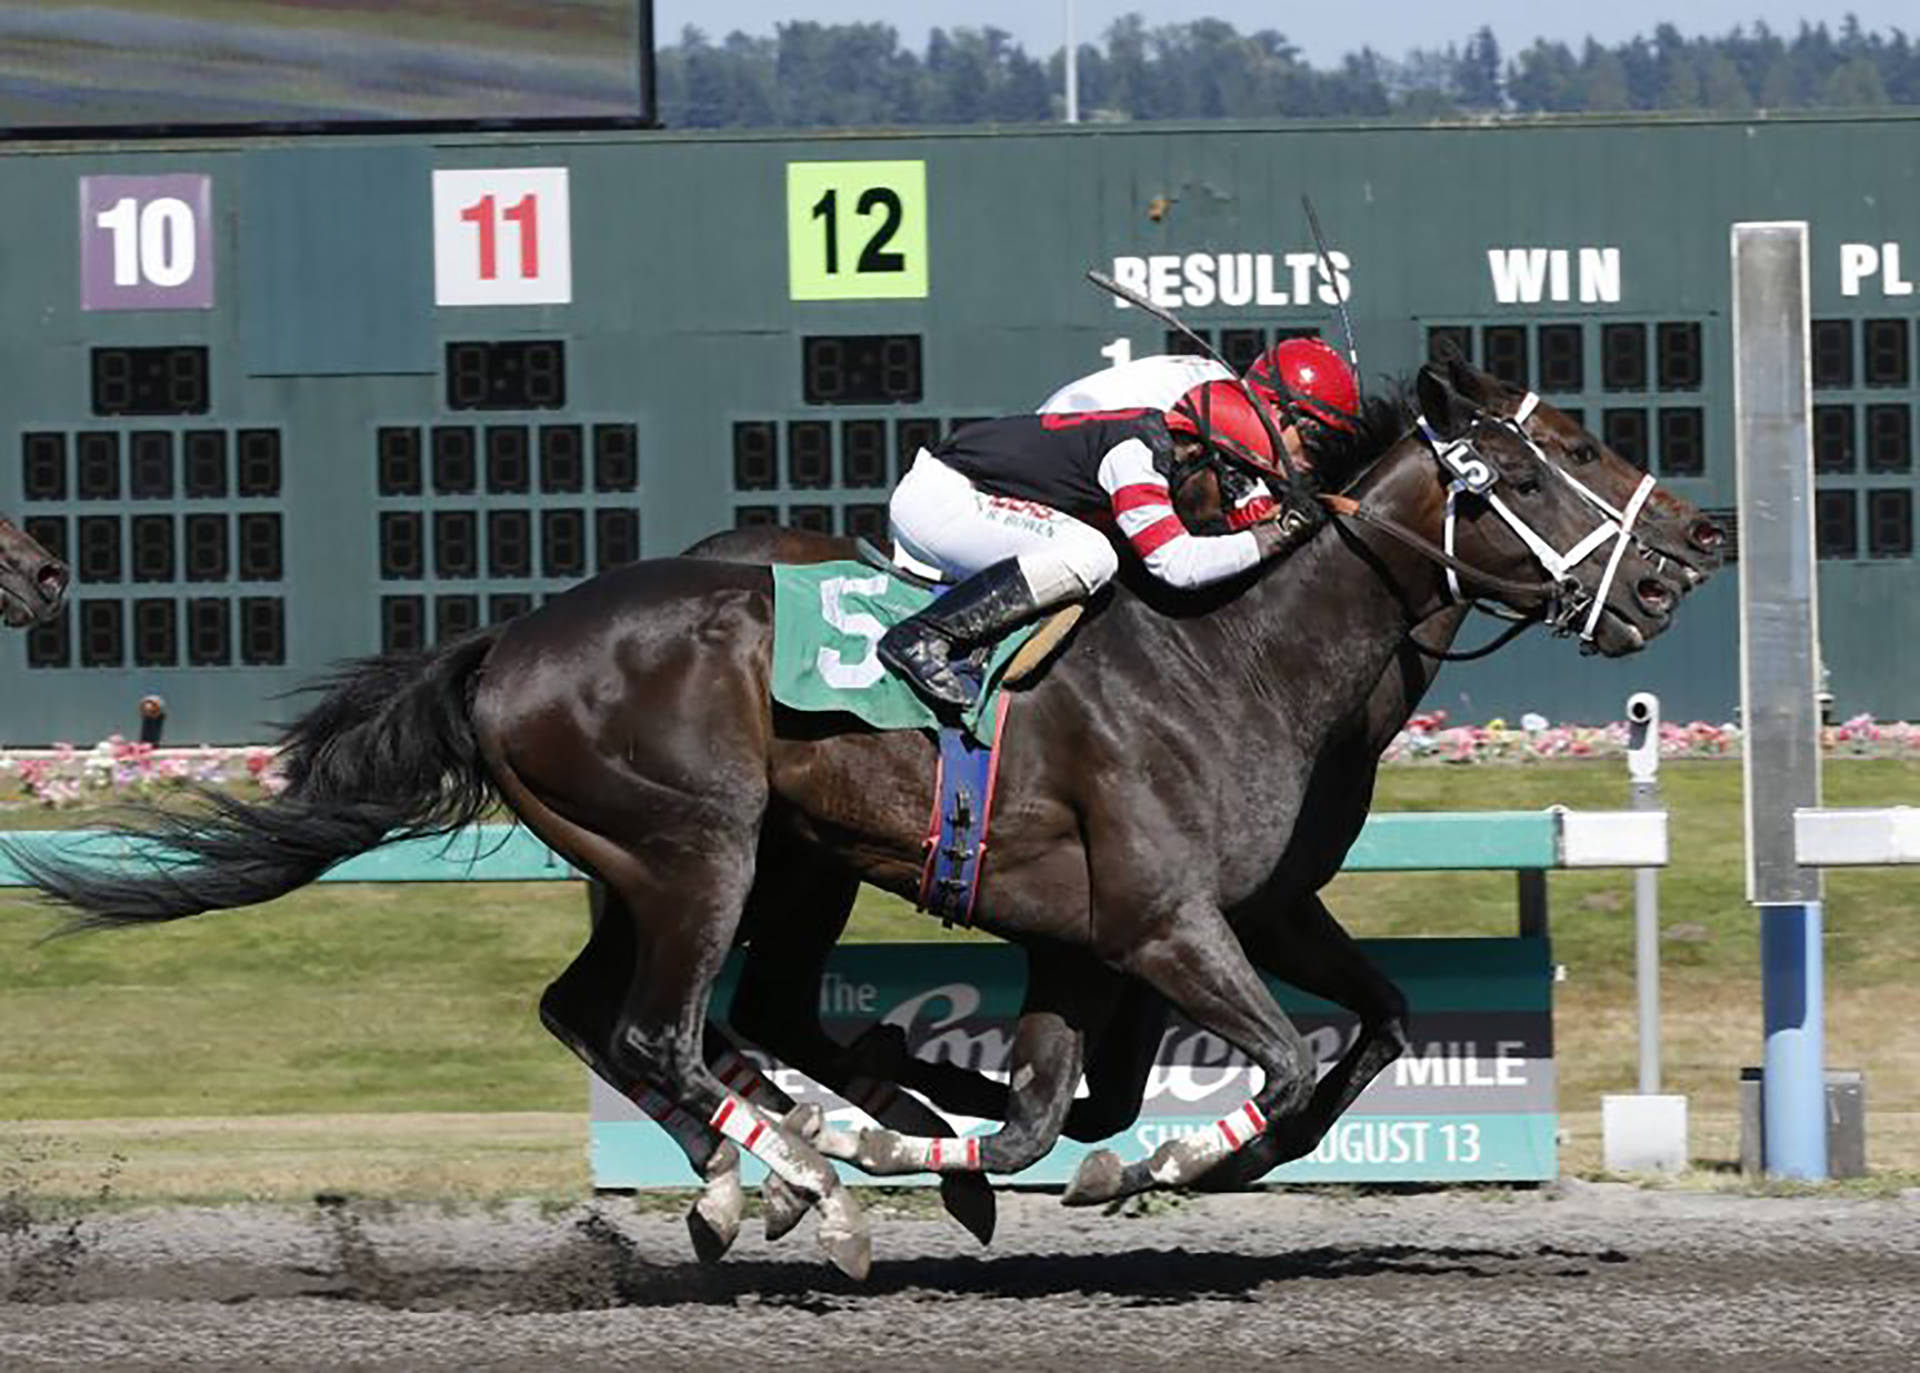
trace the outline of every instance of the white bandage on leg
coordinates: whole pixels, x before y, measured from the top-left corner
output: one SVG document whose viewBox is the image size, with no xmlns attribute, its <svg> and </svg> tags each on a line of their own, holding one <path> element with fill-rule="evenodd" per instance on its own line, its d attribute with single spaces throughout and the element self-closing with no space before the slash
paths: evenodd
<svg viewBox="0 0 1920 1373">
<path fill-rule="evenodd" d="M 925 1170 L 935 1172 L 978 1172 L 982 1170 L 979 1137 L 968 1136 L 960 1139 L 938 1137 L 903 1140 L 903 1144 L 919 1155 Z"/>
<path fill-rule="evenodd" d="M 787 1108 L 780 1094 L 752 1062 L 736 1051 L 729 1049 L 718 1055 L 711 1066 L 711 1070 L 724 1086 L 761 1108 L 777 1112 Z"/>
</svg>

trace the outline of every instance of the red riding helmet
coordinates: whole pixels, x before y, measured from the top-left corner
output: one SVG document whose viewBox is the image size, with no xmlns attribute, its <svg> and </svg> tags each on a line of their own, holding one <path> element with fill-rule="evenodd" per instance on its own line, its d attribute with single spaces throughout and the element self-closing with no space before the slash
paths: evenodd
<svg viewBox="0 0 1920 1373">
<path fill-rule="evenodd" d="M 1248 383 L 1273 404 L 1284 409 L 1283 400 L 1290 400 L 1300 412 L 1332 428 L 1352 431 L 1360 400 L 1357 378 L 1345 360 L 1333 348 L 1317 338 L 1293 338 L 1282 340 L 1256 360 L 1244 376 Z"/>
<path fill-rule="evenodd" d="M 1274 456 L 1273 440 L 1249 396 L 1239 383 L 1223 380 L 1207 381 L 1188 390 L 1164 416 L 1170 432 L 1188 434 L 1270 473 L 1283 474 Z M 1281 416 L 1269 415 L 1276 430 L 1285 423 Z"/>
</svg>

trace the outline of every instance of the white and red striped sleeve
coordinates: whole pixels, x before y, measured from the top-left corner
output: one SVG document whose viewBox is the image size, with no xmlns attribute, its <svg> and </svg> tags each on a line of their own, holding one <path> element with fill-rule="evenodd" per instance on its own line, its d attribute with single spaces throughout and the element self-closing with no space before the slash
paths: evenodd
<svg viewBox="0 0 1920 1373">
<path fill-rule="evenodd" d="M 1098 474 L 1120 529 L 1153 574 L 1176 588 L 1198 587 L 1241 573 L 1259 563 L 1258 543 L 1251 530 L 1216 536 L 1196 536 L 1189 532 L 1174 510 L 1167 481 L 1154 466 L 1151 450 L 1139 439 L 1129 439 L 1110 450 L 1102 460 Z"/>
</svg>

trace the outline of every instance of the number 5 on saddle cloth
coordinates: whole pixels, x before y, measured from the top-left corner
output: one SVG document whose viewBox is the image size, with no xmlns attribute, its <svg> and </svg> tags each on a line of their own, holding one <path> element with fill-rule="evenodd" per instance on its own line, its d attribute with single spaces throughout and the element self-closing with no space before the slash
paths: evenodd
<svg viewBox="0 0 1920 1373">
<path fill-rule="evenodd" d="M 939 750 L 919 905 L 949 923 L 969 921 L 984 858 L 993 787 L 1009 698 L 1005 689 L 1038 663 L 1071 625 L 1071 618 L 1023 627 L 955 662 L 955 670 L 980 682 L 979 700 L 955 726 L 942 720 L 908 684 L 888 671 L 876 653 L 878 641 L 890 626 L 923 608 L 940 593 L 880 569 L 853 562 L 773 566 L 775 612 L 772 693 L 777 704 L 799 711 L 849 713 L 877 729 L 925 729 L 938 736 Z M 1041 652 L 1017 663 L 1023 649 L 1045 631 Z"/>
</svg>

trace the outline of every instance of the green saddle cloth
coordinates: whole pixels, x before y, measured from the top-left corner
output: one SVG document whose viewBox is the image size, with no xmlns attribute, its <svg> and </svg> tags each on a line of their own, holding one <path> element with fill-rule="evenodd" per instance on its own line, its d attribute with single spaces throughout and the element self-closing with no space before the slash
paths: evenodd
<svg viewBox="0 0 1920 1373">
<path fill-rule="evenodd" d="M 877 644 L 886 629 L 935 600 L 933 593 L 881 570 L 854 561 L 817 564 L 773 566 L 775 626 L 772 693 L 778 703 L 798 711 L 850 713 L 878 729 L 937 729 L 944 723 L 929 704 L 878 659 Z M 992 721 L 1003 674 L 1012 656 L 1040 626 L 1033 624 L 1015 630 L 995 644 L 985 658 L 980 699 L 961 719 L 966 732 L 981 744 L 991 744 Z"/>
</svg>

